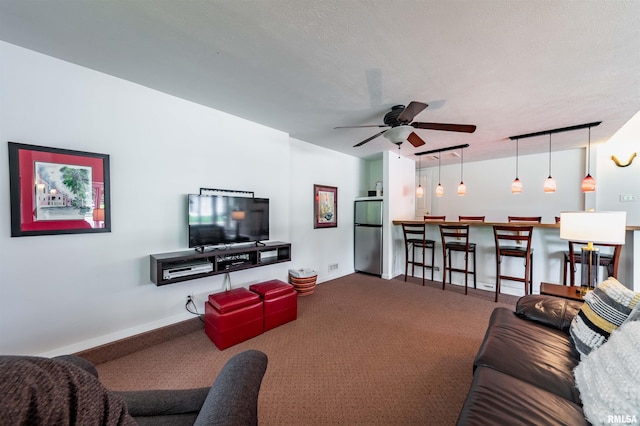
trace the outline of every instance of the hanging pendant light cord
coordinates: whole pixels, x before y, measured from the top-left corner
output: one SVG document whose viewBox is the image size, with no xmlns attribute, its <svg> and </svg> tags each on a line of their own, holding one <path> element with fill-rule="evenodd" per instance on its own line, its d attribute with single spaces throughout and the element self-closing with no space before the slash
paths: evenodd
<svg viewBox="0 0 640 426">
<path fill-rule="evenodd" d="M 551 133 L 549 133 L 549 174 L 549 178 L 551 178 Z"/>
<path fill-rule="evenodd" d="M 520 140 L 516 139 L 516 181 L 518 178 L 518 166 L 519 148 L 519 141 Z"/>
<path fill-rule="evenodd" d="M 439 154 L 438 158 L 439 162 L 439 181 L 438 185 L 440 185 L 441 184 L 440 179 L 441 175 L 440 174 L 441 157 Z"/>
<path fill-rule="evenodd" d="M 463 181 L 463 159 L 464 151 L 465 150 L 461 149 L 461 184 Z"/>
<path fill-rule="evenodd" d="M 591 154 L 590 147 L 590 126 L 588 129 L 588 171 L 587 175 L 591 176 L 590 175 L 590 152 Z"/>
</svg>

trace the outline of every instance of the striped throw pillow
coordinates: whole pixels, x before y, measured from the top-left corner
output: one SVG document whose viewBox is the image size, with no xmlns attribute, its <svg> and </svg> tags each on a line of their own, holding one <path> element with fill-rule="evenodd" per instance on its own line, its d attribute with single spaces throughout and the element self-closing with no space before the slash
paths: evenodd
<svg viewBox="0 0 640 426">
<path fill-rule="evenodd" d="M 610 277 L 599 285 L 584 297 L 585 302 L 579 312 L 572 321 L 570 329 L 570 334 L 575 347 L 582 357 L 586 356 L 594 349 L 606 342 L 612 331 L 616 329 L 626 320 L 633 309 L 640 301 L 640 294 L 627 288 L 614 278 Z"/>
</svg>

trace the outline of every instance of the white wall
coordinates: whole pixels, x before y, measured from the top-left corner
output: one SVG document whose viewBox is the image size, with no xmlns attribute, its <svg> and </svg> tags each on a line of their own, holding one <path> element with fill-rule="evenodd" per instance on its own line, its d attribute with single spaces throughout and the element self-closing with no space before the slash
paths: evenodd
<svg viewBox="0 0 640 426">
<path fill-rule="evenodd" d="M 0 174 L 0 199 L 6 200 L 0 212 L 0 271 L 0 354 L 52 354 L 78 351 L 192 317 L 184 310 L 185 295 L 194 293 L 201 311 L 207 295 L 223 289 L 223 275 L 157 287 L 149 279 L 149 254 L 187 249 L 186 194 L 207 187 L 247 190 L 271 199 L 271 240 L 292 241 L 292 262 L 231 273 L 233 288 L 272 278 L 286 280 L 288 268 L 300 265 L 319 268 L 320 280 L 330 278 L 323 269 L 328 261 L 342 265 L 338 273 L 348 273 L 352 265 L 352 200 L 356 192 L 359 160 L 292 140 L 287 134 L 147 88 L 2 42 L 0 46 L 0 140 L 109 154 L 111 162 L 112 233 L 10 238 L 9 173 Z M 339 186 L 339 227 L 334 230 L 312 230 L 312 183 Z M 7 148 L 0 149 L 0 164 L 8 165 Z"/>
<path fill-rule="evenodd" d="M 291 139 L 290 187 L 290 208 L 289 215 L 291 227 L 291 239 L 293 256 L 290 268 L 312 268 L 318 272 L 318 283 L 354 272 L 353 248 L 354 200 L 358 196 L 361 183 L 362 170 L 365 166 L 364 162 L 358 158 L 325 149 L 296 139 Z M 313 229 L 314 208 L 313 203 L 314 195 L 313 184 L 338 187 L 338 227 Z M 338 269 L 329 271 L 329 265 L 338 264 Z"/>
<path fill-rule="evenodd" d="M 595 200 L 596 210 L 605 211 L 627 211 L 627 225 L 640 226 L 640 156 L 640 116 L 639 112 L 605 143 L 598 145 L 597 151 L 596 202 Z M 636 291 L 640 291 L 640 230 L 627 232 L 627 241 L 622 251 L 621 258 L 621 265 L 627 278 L 627 283 Z M 615 155 L 622 164 L 627 164 L 634 151 L 638 155 L 631 164 L 625 167 L 619 167 L 612 161 L 611 156 Z M 632 201 L 622 201 L 623 196 L 633 196 Z"/>
<path fill-rule="evenodd" d="M 456 192 L 460 179 L 460 164 L 447 165 L 441 167 L 441 182 L 445 189 L 444 197 L 433 197 L 437 178 L 432 180 L 434 187 L 424 189 L 431 191 L 432 215 L 446 215 L 448 220 L 457 220 L 458 215 L 485 215 L 488 222 L 507 222 L 507 216 L 542 216 L 543 223 L 553 223 L 561 211 L 569 211 L 582 210 L 584 206 L 584 196 L 580 190 L 580 184 L 583 177 L 584 163 L 584 149 L 552 152 L 552 175 L 556 180 L 558 190 L 554 193 L 543 193 L 543 184 L 548 175 L 548 154 L 540 154 L 519 156 L 519 178 L 523 184 L 522 194 L 511 194 L 511 184 L 515 177 L 515 158 L 505 158 L 464 164 L 464 181 L 467 187 L 467 196 L 458 196 Z M 437 161 L 435 166 L 427 169 L 434 176 L 438 176 Z"/>
<path fill-rule="evenodd" d="M 398 226 L 393 226 L 392 221 L 401 218 L 411 217 L 415 211 L 415 162 L 411 159 L 398 155 L 398 151 L 385 151 L 383 155 L 384 171 L 384 183 L 385 187 L 384 196 L 385 204 L 383 238 L 388 243 L 384 244 L 383 257 L 383 277 L 389 279 L 404 271 L 404 245 L 402 233 Z"/>
</svg>

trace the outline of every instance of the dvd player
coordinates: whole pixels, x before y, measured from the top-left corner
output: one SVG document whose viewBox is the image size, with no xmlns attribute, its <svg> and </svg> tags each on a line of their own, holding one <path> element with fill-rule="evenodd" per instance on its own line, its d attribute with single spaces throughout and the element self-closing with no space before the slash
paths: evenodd
<svg viewBox="0 0 640 426">
<path fill-rule="evenodd" d="M 183 263 L 178 265 L 172 266 L 168 268 L 163 270 L 163 279 L 167 280 L 185 276 L 207 273 L 213 271 L 213 264 L 209 261 L 199 261 L 197 262 Z"/>
</svg>

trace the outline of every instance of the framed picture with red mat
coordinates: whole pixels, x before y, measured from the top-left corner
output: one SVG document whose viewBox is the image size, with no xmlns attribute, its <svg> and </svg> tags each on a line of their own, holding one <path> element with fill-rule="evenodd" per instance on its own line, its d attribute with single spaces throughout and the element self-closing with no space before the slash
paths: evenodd
<svg viewBox="0 0 640 426">
<path fill-rule="evenodd" d="M 109 155 L 9 142 L 10 199 L 11 203 L 11 237 L 43 235 L 107 232 L 111 232 L 109 167 Z"/>
</svg>

